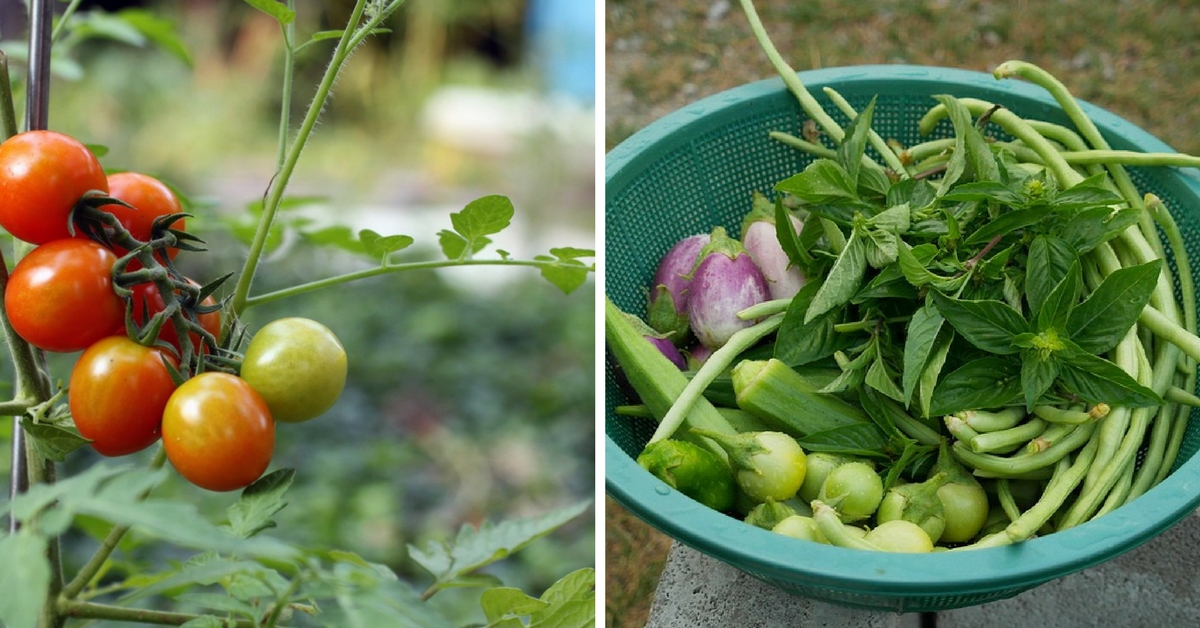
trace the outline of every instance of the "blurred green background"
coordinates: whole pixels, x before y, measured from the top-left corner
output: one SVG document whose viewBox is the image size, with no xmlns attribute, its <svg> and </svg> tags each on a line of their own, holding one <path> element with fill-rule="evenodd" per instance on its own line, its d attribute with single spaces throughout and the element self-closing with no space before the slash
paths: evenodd
<svg viewBox="0 0 1200 628">
<path fill-rule="evenodd" d="M 1183 153 L 1200 154 L 1200 66 L 1200 3 L 1187 0 L 1125 0 L 1109 2 L 1090 0 L 877 0 L 869 3 L 846 0 L 753 0 L 763 22 L 780 53 L 796 71 L 851 65 L 900 63 L 961 68 L 987 72 L 1007 59 L 1024 59 L 1050 70 L 1076 95 L 1129 120 Z M 777 76 L 753 37 L 738 0 L 608 0 L 605 17 L 605 144 L 607 150 L 658 118 L 699 99 L 742 84 Z M 607 498 L 606 503 L 606 625 L 611 628 L 644 626 L 671 541 Z"/>
<path fill-rule="evenodd" d="M 535 515 L 594 496 L 594 282 L 566 296 L 531 270 L 461 268 L 395 274 L 286 299 L 250 310 L 244 322 L 253 330 L 276 317 L 307 316 L 328 325 L 345 344 L 351 365 L 347 389 L 333 409 L 316 421 L 278 428 L 274 468 L 295 467 L 298 475 L 273 534 L 311 547 L 347 549 L 384 564 L 421 586 L 426 576 L 407 558 L 406 545 L 451 537 L 461 525 Z M 519 259 L 547 252 L 552 245 L 596 248 L 594 240 L 594 10 L 569 0 L 411 0 L 391 18 L 390 32 L 371 39 L 351 58 L 293 179 L 289 195 L 315 198 L 300 211 L 313 223 L 412 235 L 418 243 L 400 259 L 438 258 L 436 231 L 450 228 L 449 213 L 486 194 L 506 194 L 517 207 L 513 227 L 493 240 Z M 64 38 L 56 48 L 49 127 L 106 148 L 104 167 L 149 172 L 175 185 L 193 204 L 189 228 L 208 241 L 210 252 L 180 256 L 180 269 L 204 282 L 239 269 L 246 253 L 234 227 L 244 221 L 247 206 L 262 199 L 276 167 L 283 58 L 279 25 L 242 2 L 198 0 L 186 2 L 84 2 L 78 19 L 87 19 L 89 38 Z M 591 512 L 488 571 L 535 595 L 571 570 L 595 565 L 593 518 Z M 253 294 L 373 265 L 370 260 L 314 244 L 293 232 L 262 263 Z M 131 6 L 174 23 L 187 55 L 172 54 L 105 18 Z M 297 59 L 292 121 L 302 116 L 336 41 L 314 44 Z M 20 84 L 26 45 L 24 2 L 0 1 L 0 43 Z M 298 36 L 343 26 L 353 2 L 301 0 L 296 3 Z M 199 504 L 217 522 L 237 494 L 207 494 L 174 476 L 159 491 Z M 137 573 L 162 560 L 187 556 L 147 544 L 118 554 L 122 571 Z M 476 618 L 479 608 L 470 591 L 441 594 L 433 599 L 462 621 Z M 77 538 L 66 547 L 66 561 L 78 567 L 95 543 Z M 90 450 L 79 450 L 63 466 L 67 475 L 97 460 Z M 56 375 L 65 379 L 75 355 L 52 356 Z M 0 452 L 0 471 L 8 478 L 9 447 Z M 0 437 L 7 444 L 12 426 L 4 420 Z"/>
</svg>

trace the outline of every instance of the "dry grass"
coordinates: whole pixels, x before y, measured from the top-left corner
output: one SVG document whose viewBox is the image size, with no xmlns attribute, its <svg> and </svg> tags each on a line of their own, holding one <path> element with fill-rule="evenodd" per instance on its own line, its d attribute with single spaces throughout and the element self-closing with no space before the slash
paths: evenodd
<svg viewBox="0 0 1200 628">
<path fill-rule="evenodd" d="M 605 511 L 606 522 L 605 539 L 606 556 L 622 558 L 607 563 L 605 574 L 605 628 L 631 628 L 644 626 L 653 601 L 653 595 L 671 543 L 670 539 L 642 522 L 610 498 L 606 498 Z"/>
<path fill-rule="evenodd" d="M 991 2 L 984 0 L 878 0 L 870 3 L 847 0 L 756 0 L 755 4 L 776 46 L 796 70 L 859 64 L 898 63 L 933 65 L 988 71 L 1009 58 L 1019 58 L 1041 65 L 1056 75 L 1076 94 L 1141 126 L 1181 152 L 1200 153 L 1200 56 L 1200 3 L 1184 0 L 1070 0 Z M 608 0 L 606 10 L 606 148 L 610 148 L 653 120 L 695 100 L 744 83 L 776 76 L 752 35 L 737 0 Z M 628 628 L 643 626 L 667 544 L 661 536 L 609 501 L 607 508 L 607 627 Z"/>
</svg>

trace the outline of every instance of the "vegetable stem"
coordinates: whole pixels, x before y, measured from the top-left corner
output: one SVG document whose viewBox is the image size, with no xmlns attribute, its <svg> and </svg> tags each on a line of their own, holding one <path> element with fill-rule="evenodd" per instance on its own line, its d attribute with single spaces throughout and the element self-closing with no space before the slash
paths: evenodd
<svg viewBox="0 0 1200 628">
<path fill-rule="evenodd" d="M 713 352 L 680 393 L 650 439 L 647 444 L 653 443 L 670 437 L 679 429 L 697 399 L 701 397 L 704 390 L 719 375 L 726 370 L 741 353 L 778 329 L 783 319 L 783 315 L 776 315 L 734 333 L 727 343 Z"/>
</svg>

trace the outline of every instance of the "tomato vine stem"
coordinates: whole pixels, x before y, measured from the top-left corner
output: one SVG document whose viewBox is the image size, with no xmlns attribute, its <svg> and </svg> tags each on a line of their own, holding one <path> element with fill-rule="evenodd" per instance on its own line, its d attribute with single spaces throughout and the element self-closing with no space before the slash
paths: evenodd
<svg viewBox="0 0 1200 628">
<path fill-rule="evenodd" d="M 333 54 L 294 141 L 287 151 L 287 155 L 268 189 L 261 216 L 246 259 L 236 285 L 231 305 L 232 318 L 238 318 L 248 306 L 251 284 L 264 251 L 272 223 L 299 159 L 330 95 L 339 73 L 355 48 L 388 16 L 405 1 L 396 0 L 377 11 L 373 11 L 364 23 L 363 19 L 369 0 L 357 0 Z M 286 114 L 281 126 L 286 127 Z"/>
</svg>

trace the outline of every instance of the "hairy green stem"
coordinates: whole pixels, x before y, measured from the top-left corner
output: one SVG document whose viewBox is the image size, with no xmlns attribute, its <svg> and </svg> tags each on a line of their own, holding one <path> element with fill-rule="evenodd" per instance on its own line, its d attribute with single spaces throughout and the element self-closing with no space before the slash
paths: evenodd
<svg viewBox="0 0 1200 628">
<path fill-rule="evenodd" d="M 51 36 L 51 41 L 57 41 L 59 36 L 62 32 L 70 19 L 82 3 L 82 0 L 71 0 L 67 7 L 63 11 L 52 31 Z"/>
<path fill-rule="evenodd" d="M 0 51 L 0 130 L 3 134 L 3 139 L 7 139 L 17 134 L 19 129 L 15 111 L 15 105 L 11 89 L 11 81 L 9 71 L 7 55 Z"/>
<path fill-rule="evenodd" d="M 340 38 L 304 119 L 282 165 L 269 187 L 262 214 L 233 294 L 231 310 L 235 317 L 240 316 L 248 306 L 250 288 L 259 263 L 264 252 L 268 236 L 274 219 L 301 154 L 327 102 L 338 74 L 356 45 L 362 41 L 362 37 L 356 37 L 360 30 L 371 31 L 377 24 L 381 15 L 377 15 L 363 25 L 359 25 L 369 0 L 358 0 L 355 4 L 345 30 Z"/>
<path fill-rule="evenodd" d="M 423 269 L 432 269 L 463 266 L 516 266 L 540 268 L 552 268 L 562 266 L 562 262 L 555 260 L 526 260 L 504 259 L 487 260 L 473 259 L 446 259 L 392 264 L 343 274 L 282 289 L 248 298 L 243 309 L 349 282 L 396 272 Z"/>
<path fill-rule="evenodd" d="M 129 526 L 115 526 L 103 540 L 101 544 L 85 564 L 63 588 L 61 592 L 61 598 L 68 600 L 76 598 L 91 581 L 100 570 L 130 528 Z M 160 446 L 149 466 L 150 471 L 156 470 L 164 466 L 166 459 L 165 449 Z M 136 496 L 139 501 L 146 498 L 151 490 L 147 490 Z"/>
<path fill-rule="evenodd" d="M 177 626 L 199 619 L 201 615 L 124 607 L 60 598 L 56 605 L 58 613 L 65 617 L 85 619 L 97 619 L 115 621 Z M 249 620 L 226 620 L 222 625 L 237 628 L 256 628 L 256 622 Z"/>
</svg>

